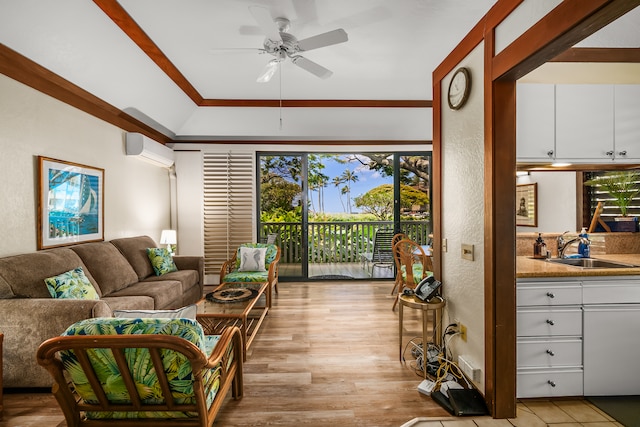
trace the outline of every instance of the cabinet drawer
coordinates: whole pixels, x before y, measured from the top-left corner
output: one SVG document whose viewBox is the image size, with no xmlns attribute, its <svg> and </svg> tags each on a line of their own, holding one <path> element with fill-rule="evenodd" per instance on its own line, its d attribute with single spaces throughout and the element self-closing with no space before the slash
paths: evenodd
<svg viewBox="0 0 640 427">
<path fill-rule="evenodd" d="M 520 308 L 517 312 L 517 337 L 534 336 L 582 336 L 582 312 L 581 308 L 561 308 L 539 309 Z"/>
<path fill-rule="evenodd" d="M 517 376 L 517 398 L 545 397 L 578 396 L 583 396 L 583 373 L 582 369 L 558 369 L 540 370 L 518 369 Z"/>
<path fill-rule="evenodd" d="M 640 281 L 636 280 L 621 279 L 617 278 L 609 281 L 585 281 L 583 285 L 584 286 L 583 295 L 584 304 L 593 304 L 640 303 Z"/>
<path fill-rule="evenodd" d="M 521 284 L 517 284 L 517 306 L 544 306 L 567 305 L 578 305 L 582 304 L 582 288 L 580 282 L 570 283 L 551 283 Z"/>
<path fill-rule="evenodd" d="M 517 344 L 517 368 L 536 367 L 542 368 L 547 367 L 580 367 L 583 365 L 582 358 L 582 339 L 559 339 L 518 339 Z"/>
</svg>

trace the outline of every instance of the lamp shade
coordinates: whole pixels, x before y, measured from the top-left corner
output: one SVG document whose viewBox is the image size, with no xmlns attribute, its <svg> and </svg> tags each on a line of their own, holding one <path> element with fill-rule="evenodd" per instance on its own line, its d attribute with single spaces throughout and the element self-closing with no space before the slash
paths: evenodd
<svg viewBox="0 0 640 427">
<path fill-rule="evenodd" d="M 176 244 L 177 242 L 177 235 L 176 230 L 162 230 L 161 235 L 160 244 Z"/>
</svg>

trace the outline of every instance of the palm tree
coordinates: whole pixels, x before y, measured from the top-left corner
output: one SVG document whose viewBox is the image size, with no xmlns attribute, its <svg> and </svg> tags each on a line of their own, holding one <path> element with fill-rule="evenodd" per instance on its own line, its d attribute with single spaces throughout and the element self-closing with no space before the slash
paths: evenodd
<svg viewBox="0 0 640 427">
<path fill-rule="evenodd" d="M 359 177 L 355 174 L 349 169 L 345 169 L 342 174 L 338 177 L 334 178 L 334 185 L 337 186 L 345 182 L 346 186 L 341 190 L 341 194 L 346 194 L 347 198 L 347 213 L 352 213 L 351 206 L 351 196 L 350 198 L 351 190 L 351 183 L 354 183 L 358 181 Z M 346 190 L 343 189 L 346 188 Z"/>
</svg>

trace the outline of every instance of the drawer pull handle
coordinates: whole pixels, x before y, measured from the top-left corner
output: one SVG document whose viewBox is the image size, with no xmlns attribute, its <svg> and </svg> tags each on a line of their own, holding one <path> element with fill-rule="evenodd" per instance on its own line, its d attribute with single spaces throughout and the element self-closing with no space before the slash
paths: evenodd
<svg viewBox="0 0 640 427">
<path fill-rule="evenodd" d="M 550 319 L 548 319 L 547 318 L 546 323 L 552 326 L 555 324 L 554 320 Z"/>
<path fill-rule="evenodd" d="M 547 292 L 546 295 L 547 296 L 550 298 L 555 298 L 555 294 L 551 292 Z"/>
<path fill-rule="evenodd" d="M 549 354 L 551 356 L 555 356 L 555 354 L 552 350 L 548 349 L 547 348 L 546 353 Z"/>
<path fill-rule="evenodd" d="M 550 380 L 548 380 L 548 384 L 552 386 L 552 387 L 556 387 L 556 383 L 554 381 Z"/>
<path fill-rule="evenodd" d="M 605 156 L 612 157 L 613 157 L 614 153 L 612 150 L 611 151 L 607 151 L 605 154 L 607 155 Z"/>
<path fill-rule="evenodd" d="M 627 155 L 627 151 L 625 150 L 618 152 L 618 155 L 621 156 L 625 156 Z"/>
</svg>

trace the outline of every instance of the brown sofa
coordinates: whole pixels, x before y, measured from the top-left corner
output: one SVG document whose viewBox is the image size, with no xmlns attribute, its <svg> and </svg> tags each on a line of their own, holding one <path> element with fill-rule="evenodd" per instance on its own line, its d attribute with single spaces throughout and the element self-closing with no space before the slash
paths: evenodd
<svg viewBox="0 0 640 427">
<path fill-rule="evenodd" d="M 95 317 L 110 317 L 115 309 L 169 309 L 182 307 L 196 302 L 203 296 L 203 258 L 195 256 L 175 256 L 174 261 L 179 270 L 160 276 L 156 276 L 146 253 L 147 248 L 158 246 L 149 236 L 136 237 L 115 239 L 107 242 L 95 242 L 0 258 L 0 332 L 4 333 L 4 387 L 48 387 L 53 384 L 50 375 L 36 363 L 35 355 L 38 347 L 45 340 L 61 334 L 68 326 L 80 320 Z M 81 267 L 99 295 L 100 300 L 53 299 L 47 289 L 44 279 L 77 268 Z"/>
</svg>

